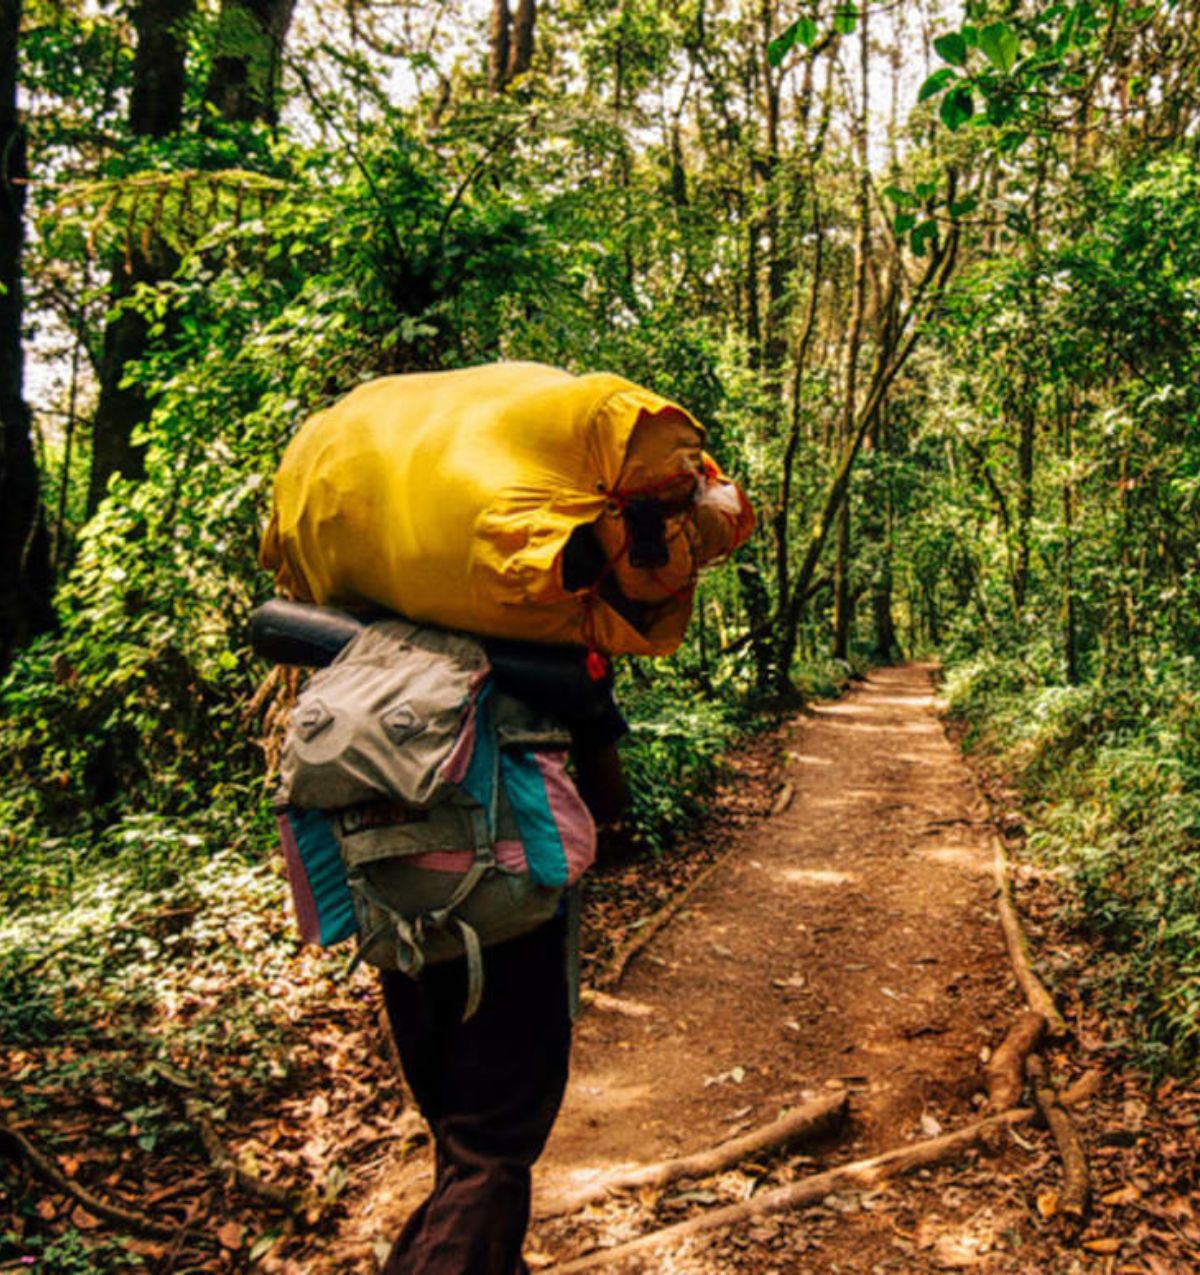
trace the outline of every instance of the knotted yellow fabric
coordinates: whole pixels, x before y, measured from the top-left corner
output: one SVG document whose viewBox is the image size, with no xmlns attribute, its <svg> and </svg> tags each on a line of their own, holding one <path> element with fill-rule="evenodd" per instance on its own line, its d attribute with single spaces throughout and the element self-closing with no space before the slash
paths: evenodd
<svg viewBox="0 0 1200 1275">
<path fill-rule="evenodd" d="M 668 654 L 678 646 L 687 624 L 699 566 L 736 548 L 751 532 L 754 517 L 744 496 L 701 450 L 705 431 L 685 409 L 616 375 L 601 373 L 578 376 L 540 364 L 512 362 L 454 371 L 393 376 L 365 384 L 305 423 L 287 448 L 275 480 L 273 512 L 261 545 L 260 562 L 275 573 L 280 591 L 296 599 L 344 606 L 381 605 L 418 621 L 495 637 L 584 643 L 612 653 Z M 629 566 L 626 509 L 639 496 L 663 501 L 668 561 L 655 569 Z M 591 523 L 608 564 L 587 586 L 570 590 L 563 586 L 562 553 L 573 532 Z M 639 600 L 636 608 L 610 606 L 615 588 Z"/>
</svg>

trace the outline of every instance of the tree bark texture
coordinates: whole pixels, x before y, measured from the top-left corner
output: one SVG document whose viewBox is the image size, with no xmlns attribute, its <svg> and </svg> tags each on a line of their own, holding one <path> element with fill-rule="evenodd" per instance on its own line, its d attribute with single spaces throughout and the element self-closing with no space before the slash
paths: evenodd
<svg viewBox="0 0 1200 1275">
<path fill-rule="evenodd" d="M 870 254 L 870 173 L 868 165 L 867 134 L 869 111 L 869 45 L 868 8 L 864 6 L 859 17 L 860 59 L 859 108 L 855 116 L 853 141 L 859 171 L 857 175 L 857 232 L 854 262 L 854 278 L 845 358 L 843 415 L 838 447 L 844 450 L 854 431 L 858 394 L 858 367 L 862 345 L 866 304 L 868 259 Z M 849 656 L 854 604 L 850 578 L 852 553 L 850 496 L 848 490 L 838 512 L 834 575 L 834 658 L 845 661 Z"/>
<path fill-rule="evenodd" d="M 491 12 L 489 40 L 488 81 L 489 90 L 494 94 L 501 93 L 507 82 L 507 75 L 510 56 L 511 24 L 511 16 L 507 0 L 493 0 Z"/>
<path fill-rule="evenodd" d="M 144 474 L 143 448 L 133 443 L 133 433 L 149 416 L 150 406 L 140 386 L 123 386 L 126 365 L 146 354 L 149 327 L 142 315 L 123 307 L 109 322 L 105 330 L 99 370 L 99 396 L 93 424 L 92 454 L 86 513 L 94 513 L 115 473 L 135 480 Z M 138 137 L 163 138 L 180 128 L 186 82 L 186 21 L 192 10 L 192 0 L 144 0 L 135 8 L 133 18 L 137 39 L 130 109 L 130 129 Z M 146 253 L 140 244 L 129 243 L 124 257 L 114 261 L 109 299 L 115 307 L 128 299 L 140 284 L 153 286 L 170 276 L 177 261 L 163 245 L 151 243 Z"/>
<path fill-rule="evenodd" d="M 534 45 L 534 36 L 536 16 L 536 0 L 518 0 L 511 27 L 506 72 L 506 83 L 525 73 L 531 68 Z"/>
<path fill-rule="evenodd" d="M 31 436 L 31 416 L 23 395 L 22 296 L 21 268 L 27 164 L 25 131 L 17 109 L 18 48 L 21 17 L 20 0 L 0 0 L 0 673 L 8 666 L 15 650 L 54 621 L 51 603 L 52 584 L 48 538 L 39 491 L 39 478 Z"/>
</svg>

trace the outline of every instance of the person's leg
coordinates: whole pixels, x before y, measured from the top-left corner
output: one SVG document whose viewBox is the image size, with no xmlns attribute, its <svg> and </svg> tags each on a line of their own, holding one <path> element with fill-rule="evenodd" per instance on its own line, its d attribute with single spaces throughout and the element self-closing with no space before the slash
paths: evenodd
<svg viewBox="0 0 1200 1275">
<path fill-rule="evenodd" d="M 406 1225 L 385 1266 L 386 1275 L 511 1275 L 525 1268 L 519 1253 L 529 1218 L 530 1168 L 540 1154 L 558 1111 L 566 1081 L 570 1031 L 564 955 L 564 922 L 559 917 L 528 935 L 485 951 L 483 1002 L 473 1019 L 460 1022 L 466 993 L 466 968 L 461 960 L 428 968 L 417 982 L 402 975 L 384 974 L 382 980 L 389 1016 L 410 1089 L 434 1133 L 439 1159 L 434 1191 Z"/>
</svg>

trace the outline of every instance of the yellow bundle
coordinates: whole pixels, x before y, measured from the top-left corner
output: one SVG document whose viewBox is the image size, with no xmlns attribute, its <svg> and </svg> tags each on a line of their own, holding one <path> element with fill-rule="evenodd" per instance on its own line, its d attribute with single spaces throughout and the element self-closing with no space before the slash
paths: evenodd
<svg viewBox="0 0 1200 1275">
<path fill-rule="evenodd" d="M 534 363 L 511 362 L 457 371 L 393 376 L 365 384 L 306 422 L 286 450 L 274 484 L 274 509 L 259 552 L 282 592 L 300 600 L 346 606 L 380 605 L 418 621 L 495 637 L 587 644 L 611 653 L 669 654 L 683 639 L 699 567 L 734 550 L 750 533 L 754 522 L 747 499 L 701 450 L 705 431 L 684 409 L 613 374 L 573 374 Z M 653 500 L 665 535 L 665 551 L 651 567 L 631 565 L 631 512 Z M 590 536 L 597 571 L 564 571 L 564 554 L 575 556 L 582 535 Z"/>
</svg>

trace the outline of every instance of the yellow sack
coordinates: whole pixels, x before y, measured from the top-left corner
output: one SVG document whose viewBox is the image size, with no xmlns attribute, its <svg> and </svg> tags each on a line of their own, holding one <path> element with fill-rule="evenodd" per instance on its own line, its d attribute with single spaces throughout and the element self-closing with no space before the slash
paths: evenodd
<svg viewBox="0 0 1200 1275">
<path fill-rule="evenodd" d="M 705 431 L 684 409 L 613 374 L 572 374 L 539 364 L 512 362 L 454 371 L 393 376 L 365 384 L 306 422 L 286 449 L 274 485 L 274 508 L 259 554 L 283 593 L 301 600 L 347 606 L 381 605 L 418 621 L 495 637 L 587 644 L 610 653 L 669 654 L 683 639 L 699 567 L 734 550 L 749 536 L 754 520 L 745 497 L 701 450 Z M 653 497 L 664 510 L 669 561 L 655 569 L 630 567 L 626 508 L 637 497 Z M 607 563 L 597 580 L 571 591 L 563 586 L 561 557 L 572 532 L 591 523 Z M 615 586 L 637 606 L 612 607 Z"/>
</svg>

